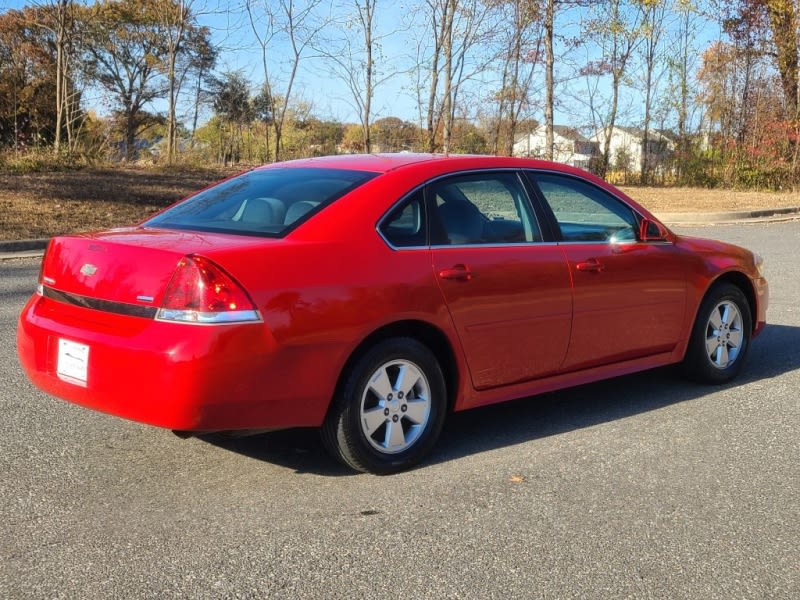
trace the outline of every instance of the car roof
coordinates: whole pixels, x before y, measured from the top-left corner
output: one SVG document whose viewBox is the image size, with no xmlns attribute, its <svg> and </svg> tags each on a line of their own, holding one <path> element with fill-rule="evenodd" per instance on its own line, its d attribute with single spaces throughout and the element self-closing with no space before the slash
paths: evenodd
<svg viewBox="0 0 800 600">
<path fill-rule="evenodd" d="M 321 168 L 344 169 L 385 173 L 409 165 L 423 163 L 458 163 L 457 168 L 471 167 L 476 168 L 541 168 L 569 172 L 578 170 L 559 163 L 533 159 L 477 155 L 412 153 L 400 153 L 356 154 L 327 156 L 295 160 L 265 165 L 258 169 L 281 168 Z"/>
</svg>

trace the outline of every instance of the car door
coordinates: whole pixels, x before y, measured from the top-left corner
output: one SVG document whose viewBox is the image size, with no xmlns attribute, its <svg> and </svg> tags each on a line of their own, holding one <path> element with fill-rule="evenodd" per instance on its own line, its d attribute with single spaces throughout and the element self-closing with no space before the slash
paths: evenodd
<svg viewBox="0 0 800 600">
<path fill-rule="evenodd" d="M 425 189 L 429 218 L 433 269 L 464 350 L 474 388 L 484 389 L 540 377 L 557 372 L 565 357 L 569 340 L 572 308 L 569 269 L 557 244 L 544 242 L 519 174 L 513 171 L 471 173 L 446 177 L 430 183 Z"/>
<path fill-rule="evenodd" d="M 573 281 L 573 323 L 570 345 L 562 370 L 569 371 L 671 351 L 679 340 L 685 312 L 686 294 L 685 271 L 677 251 L 669 241 L 643 242 L 638 241 L 639 219 L 631 207 L 608 192 L 581 178 L 557 173 L 530 172 L 549 211 L 559 244 L 568 262 Z"/>
</svg>

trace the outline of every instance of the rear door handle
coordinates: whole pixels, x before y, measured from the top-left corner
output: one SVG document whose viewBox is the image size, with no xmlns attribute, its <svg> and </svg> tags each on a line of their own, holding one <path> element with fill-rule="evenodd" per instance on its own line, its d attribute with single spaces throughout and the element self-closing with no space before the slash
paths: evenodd
<svg viewBox="0 0 800 600">
<path fill-rule="evenodd" d="M 473 276 L 469 266 L 462 264 L 457 264 L 450 268 L 443 269 L 439 271 L 439 277 L 443 279 L 467 281 L 471 280 L 472 276 Z"/>
<path fill-rule="evenodd" d="M 591 258 L 584 261 L 576 264 L 576 269 L 580 271 L 589 272 L 599 272 L 604 269 L 603 265 L 595 258 Z"/>
</svg>

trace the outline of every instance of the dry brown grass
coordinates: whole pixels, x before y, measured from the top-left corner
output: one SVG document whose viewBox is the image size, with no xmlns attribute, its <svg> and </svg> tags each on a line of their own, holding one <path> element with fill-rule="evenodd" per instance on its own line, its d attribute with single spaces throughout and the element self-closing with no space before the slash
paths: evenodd
<svg viewBox="0 0 800 600">
<path fill-rule="evenodd" d="M 176 200 L 212 182 L 234 173 L 237 169 L 204 169 L 177 167 L 170 170 L 121 167 L 116 168 L 22 174 L 0 173 L 0 240 L 46 237 L 63 233 L 100 229 L 136 223 Z M 656 214 L 701 211 L 710 212 L 800 206 L 800 193 L 747 192 L 683 188 L 651 188 L 623 187 L 626 193 Z"/>
<path fill-rule="evenodd" d="M 712 212 L 743 211 L 774 208 L 800 207 L 800 192 L 780 192 L 739 191 L 720 189 L 688 188 L 620 187 L 624 192 L 655 214 L 687 212 Z"/>
<path fill-rule="evenodd" d="M 109 169 L 87 169 L 79 171 L 18 174 L 0 173 L 0 239 L 8 240 L 44 237 L 70 232 L 101 229 L 132 224 L 140 221 L 161 208 L 210 183 L 236 172 L 237 170 L 182 168 L 156 170 L 126 167 Z"/>
</svg>

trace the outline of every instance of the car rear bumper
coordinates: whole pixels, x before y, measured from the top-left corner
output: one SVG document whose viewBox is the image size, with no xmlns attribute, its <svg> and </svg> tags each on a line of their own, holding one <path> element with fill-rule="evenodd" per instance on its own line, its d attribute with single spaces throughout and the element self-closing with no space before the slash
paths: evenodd
<svg viewBox="0 0 800 600">
<path fill-rule="evenodd" d="M 35 294 L 20 314 L 17 336 L 18 352 L 21 364 L 32 382 L 43 391 L 76 404 L 124 418 L 160 427 L 194 432 L 262 428 L 280 428 L 318 425 L 324 416 L 328 399 L 310 386 L 296 390 L 282 378 L 289 372 L 275 340 L 263 323 L 204 326 L 162 322 L 145 318 L 114 315 L 91 309 L 66 305 Z M 58 374 L 59 339 L 88 347 L 88 364 L 84 383 Z"/>
</svg>

